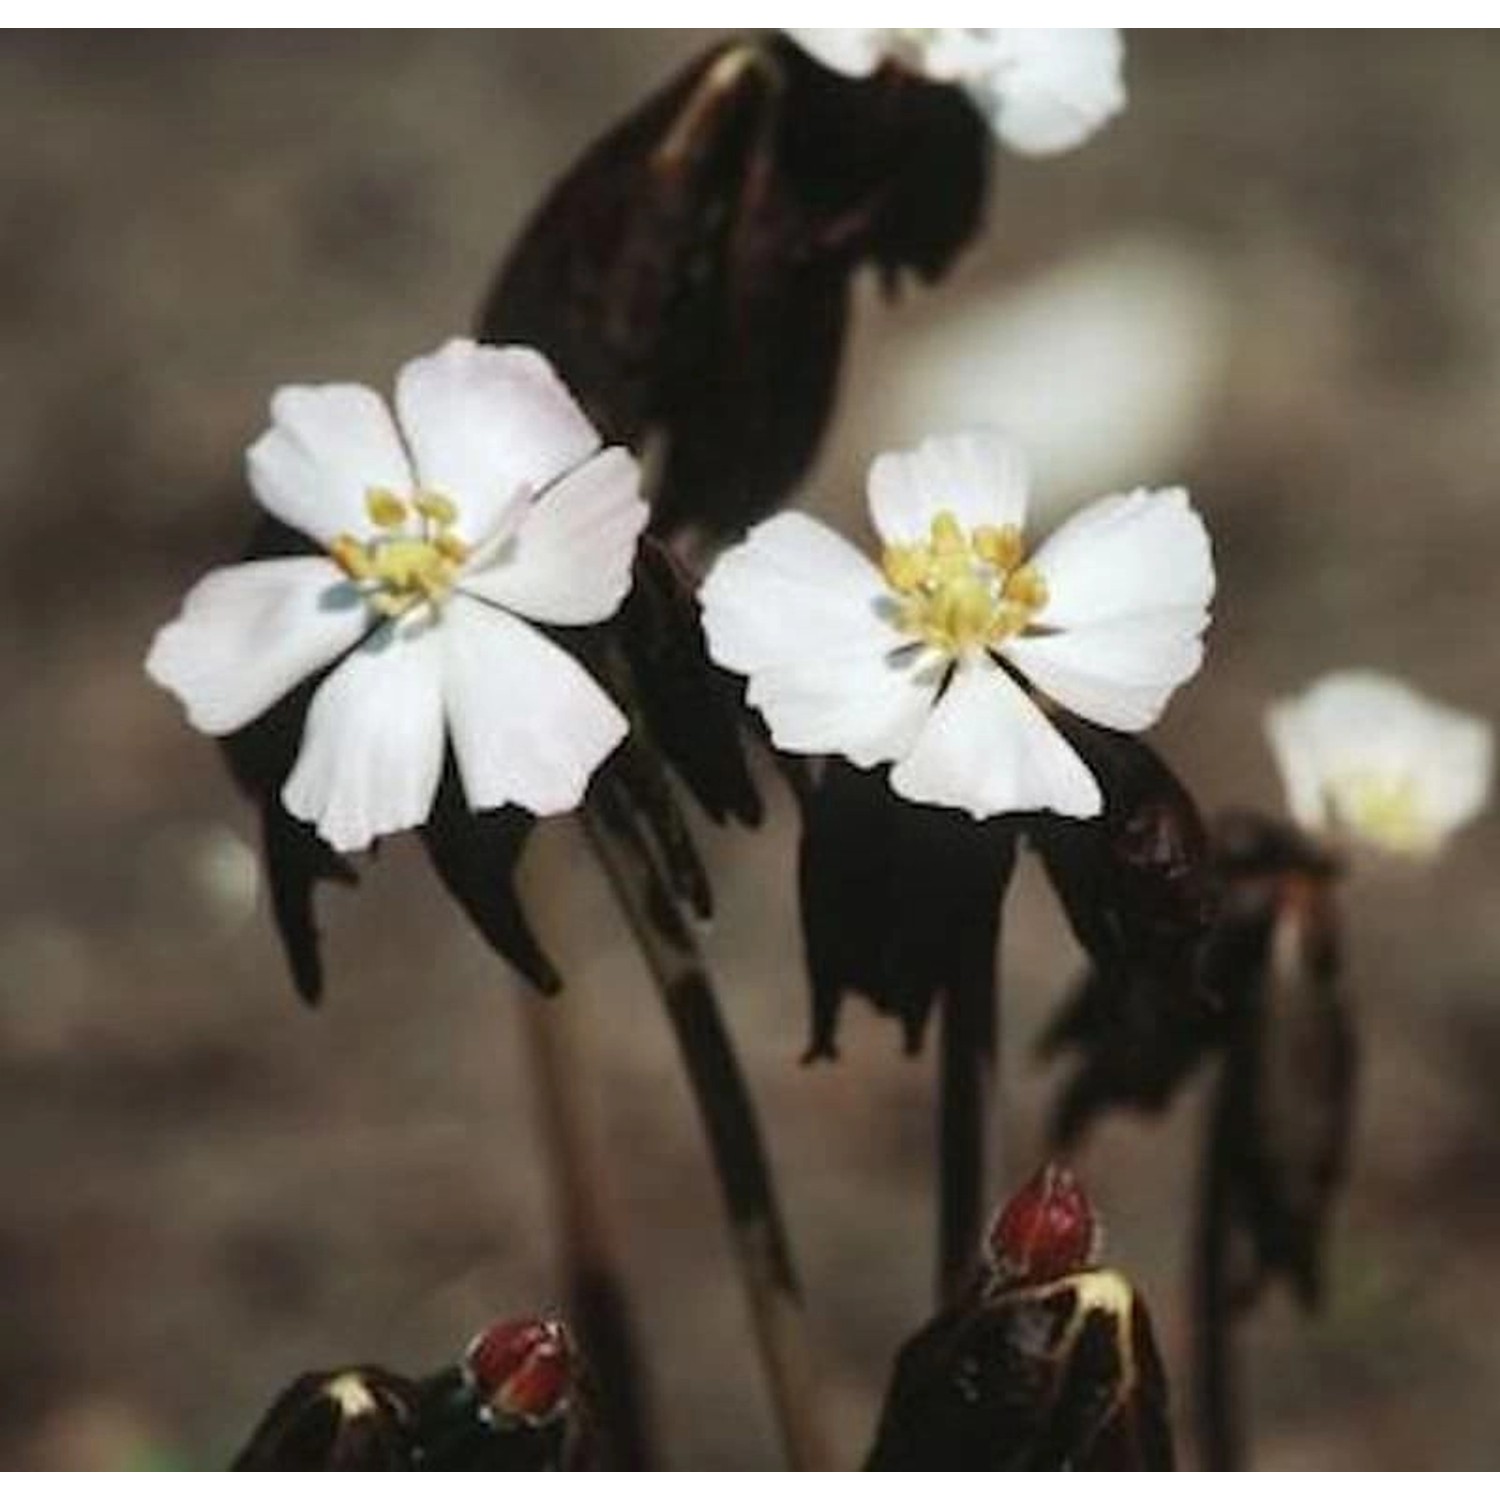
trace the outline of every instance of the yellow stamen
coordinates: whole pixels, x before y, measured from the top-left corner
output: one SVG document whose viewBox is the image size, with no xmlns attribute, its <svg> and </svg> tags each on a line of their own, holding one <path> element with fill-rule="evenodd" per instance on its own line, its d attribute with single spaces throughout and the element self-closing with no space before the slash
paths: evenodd
<svg viewBox="0 0 1500 1500">
<path fill-rule="evenodd" d="M 1348 775 L 1333 784 L 1331 791 L 1340 820 L 1370 842 L 1395 853 L 1411 855 L 1428 852 L 1435 843 L 1434 830 L 1424 812 L 1416 784 L 1409 776 L 1384 775 L 1367 771 Z"/>
<path fill-rule="evenodd" d="M 982 526 L 976 528 L 972 534 L 973 550 L 980 559 L 996 569 L 1009 570 L 1016 568 L 1024 554 L 1023 540 L 1019 528 L 1012 525 L 1002 527 Z"/>
<path fill-rule="evenodd" d="M 890 545 L 885 548 L 882 563 L 883 571 L 888 582 L 900 593 L 913 591 L 920 587 L 927 573 L 928 561 L 926 549 L 921 547 Z"/>
<path fill-rule="evenodd" d="M 365 504 L 367 513 L 373 524 L 379 528 L 389 530 L 400 526 L 406 521 L 408 512 L 406 504 L 389 489 L 373 487 L 366 491 Z"/>
<path fill-rule="evenodd" d="M 329 544 L 330 555 L 342 570 L 354 581 L 364 581 L 374 575 L 373 570 L 364 545 L 351 535 L 341 534 Z"/>
<path fill-rule="evenodd" d="M 422 603 L 437 605 L 450 593 L 471 550 L 452 529 L 458 519 L 458 507 L 443 494 L 419 490 L 409 503 L 386 488 L 372 487 L 365 494 L 365 510 L 380 534 L 364 540 L 342 533 L 329 544 L 329 554 L 350 580 L 359 585 L 369 606 L 379 614 L 393 618 Z M 422 519 L 419 530 L 407 529 L 414 515 Z"/>
<path fill-rule="evenodd" d="M 451 527 L 456 521 L 458 512 L 455 504 L 441 493 L 430 491 L 419 491 L 413 501 L 414 507 L 419 514 L 441 528 Z"/>
<path fill-rule="evenodd" d="M 1024 550 L 1020 532 L 1015 526 L 983 526 L 967 533 L 950 510 L 933 517 L 926 542 L 887 545 L 882 556 L 882 573 L 897 598 L 897 627 L 954 657 L 976 646 L 992 646 L 1025 629 L 1048 600 L 1046 583 L 1033 565 L 1022 565 Z"/>
<path fill-rule="evenodd" d="M 1008 575 L 1002 589 L 1004 600 L 1021 607 L 1023 611 L 1037 612 L 1048 603 L 1049 593 L 1045 581 L 1035 567 L 1029 564 L 1017 568 Z"/>
<path fill-rule="evenodd" d="M 969 550 L 969 540 L 952 511 L 943 511 L 936 516 L 930 525 L 930 547 L 938 557 L 948 559 L 966 555 Z"/>
</svg>

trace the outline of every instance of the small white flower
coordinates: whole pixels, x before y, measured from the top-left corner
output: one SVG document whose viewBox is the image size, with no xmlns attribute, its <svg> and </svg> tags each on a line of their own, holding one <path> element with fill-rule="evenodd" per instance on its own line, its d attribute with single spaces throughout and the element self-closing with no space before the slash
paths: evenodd
<svg viewBox="0 0 1500 1500">
<path fill-rule="evenodd" d="M 705 627 L 714 660 L 749 677 L 748 700 L 762 713 L 779 748 L 800 753 L 840 753 L 863 768 L 894 761 L 890 785 L 909 800 L 965 809 L 976 818 L 1037 808 L 1087 818 L 1103 810 L 1095 778 L 1017 678 L 1089 721 L 1135 732 L 1157 720 L 1173 690 L 1197 671 L 1215 582 L 1206 532 L 1183 489 L 1143 490 L 1101 499 L 1069 519 L 1027 560 L 1023 538 L 1028 485 L 1018 450 L 994 433 L 930 439 L 913 451 L 881 455 L 869 470 L 868 493 L 873 523 L 885 546 L 879 568 L 824 524 L 792 511 L 762 523 L 720 558 L 701 590 Z"/>
<path fill-rule="evenodd" d="M 316 542 L 323 555 L 255 561 L 215 570 L 187 595 L 180 615 L 158 633 L 145 664 L 150 677 L 180 697 L 195 728 L 226 735 L 250 723 L 308 677 L 339 661 L 311 698 L 298 759 L 282 792 L 284 807 L 345 853 L 427 820 L 450 741 L 469 805 L 476 810 L 516 804 L 542 816 L 576 807 L 593 772 L 627 733 L 625 717 L 573 658 L 523 621 L 577 626 L 609 618 L 628 592 L 636 542 L 649 513 L 639 497 L 637 463 L 624 449 L 607 448 L 548 363 L 530 349 L 485 347 L 458 338 L 399 371 L 393 414 L 375 391 L 351 384 L 282 387 L 271 402 L 272 426 L 247 452 L 249 482 L 264 509 Z"/>
<path fill-rule="evenodd" d="M 1343 671 L 1321 677 L 1299 697 L 1275 703 L 1267 713 L 1267 729 L 1295 819 L 1317 833 L 1345 830 L 1388 852 L 1416 856 L 1433 855 L 1457 828 L 1477 815 L 1488 802 L 1493 770 L 1493 731 L 1485 721 L 1435 703 L 1397 679 L 1372 671 Z"/>
<path fill-rule="evenodd" d="M 1122 38 L 1114 28 L 926 29 L 854 28 L 846 29 L 794 29 L 788 33 L 804 50 L 829 69 L 853 77 L 867 77 L 888 61 L 933 80 L 962 86 L 986 116 L 1001 139 L 1016 152 L 1034 155 L 1054 154 L 1080 145 L 1125 107 Z"/>
</svg>

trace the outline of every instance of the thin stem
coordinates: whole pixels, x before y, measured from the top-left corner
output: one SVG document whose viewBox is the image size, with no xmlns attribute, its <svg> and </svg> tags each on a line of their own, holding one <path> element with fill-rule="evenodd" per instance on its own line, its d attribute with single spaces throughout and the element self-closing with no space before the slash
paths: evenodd
<svg viewBox="0 0 1500 1500">
<path fill-rule="evenodd" d="M 939 1307 L 955 1301 L 970 1279 L 987 1202 L 986 1147 L 994 1088 L 994 1060 L 985 1047 L 978 1016 L 968 998 L 956 989 L 944 993 L 940 1005 L 940 1059 L 938 1101 L 938 1205 L 936 1290 Z"/>
<path fill-rule="evenodd" d="M 561 996 L 524 994 L 521 1009 L 532 1074 L 536 1079 L 538 1115 L 547 1150 L 570 1313 L 589 1364 L 592 1408 L 603 1440 L 605 1466 L 619 1470 L 657 1469 L 647 1391 L 621 1274 L 615 1223 L 610 1211 L 598 1129 L 587 1099 L 585 1050 L 574 1013 L 577 996 L 572 990 Z"/>
<path fill-rule="evenodd" d="M 1224 1134 L 1229 1083 L 1226 1064 L 1221 1065 L 1205 1154 L 1193 1258 L 1193 1293 L 1196 1378 L 1193 1415 L 1201 1467 L 1214 1471 L 1233 1471 L 1242 1468 L 1244 1439 L 1238 1416 L 1233 1340 L 1234 1315 L 1229 1269 L 1230 1185 Z"/>
<path fill-rule="evenodd" d="M 954 966 L 940 1000 L 940 1047 L 937 1145 L 938 1208 L 936 1286 L 939 1307 L 950 1304 L 967 1288 L 974 1268 L 998 1166 L 1000 988 L 997 959 L 1002 929 L 1001 906 L 1015 856 L 1012 844 L 997 888 L 970 917 L 959 912 L 954 939 Z"/>
<path fill-rule="evenodd" d="M 828 1468 L 827 1447 L 819 1417 L 808 1341 L 792 1257 L 755 1111 L 710 979 L 690 929 L 627 802 L 601 777 L 584 806 L 584 823 L 662 997 L 700 1113 L 729 1218 L 732 1241 L 789 1466 L 802 1470 Z"/>
</svg>

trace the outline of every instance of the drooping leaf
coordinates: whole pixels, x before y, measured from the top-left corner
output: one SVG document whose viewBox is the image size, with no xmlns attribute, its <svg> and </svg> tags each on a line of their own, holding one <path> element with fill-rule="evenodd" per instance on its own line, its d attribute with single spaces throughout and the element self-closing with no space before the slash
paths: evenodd
<svg viewBox="0 0 1500 1500">
<path fill-rule="evenodd" d="M 1347 1173 L 1357 1075 L 1357 1041 L 1342 980 L 1335 864 L 1291 826 L 1243 815 L 1224 821 L 1218 832 L 1226 884 L 1225 908 L 1213 942 L 1214 979 L 1231 1000 L 1231 1024 L 1212 1127 L 1213 1176 L 1219 1184 L 1216 1210 L 1227 1217 L 1245 1270 L 1236 1298 L 1246 1302 L 1267 1279 L 1284 1275 L 1303 1305 L 1312 1309 L 1321 1297 L 1329 1215 Z"/>
<path fill-rule="evenodd" d="M 1052 1115 L 1053 1141 L 1070 1143 L 1107 1107 L 1124 1106 L 1150 1110 L 1162 1107 L 1223 1034 L 1224 1012 L 1220 996 L 1205 976 L 1206 949 L 1218 893 L 1207 834 L 1192 797 L 1157 754 L 1139 740 L 1059 714 L 1059 723 L 1100 782 L 1105 804 L 1102 817 L 1083 821 L 1041 815 L 1028 820 L 1028 837 L 1040 854 L 1091 966 L 1043 1038 L 1042 1055 L 1076 1054 L 1080 1061 Z"/>
<path fill-rule="evenodd" d="M 480 319 L 484 339 L 528 343 L 546 352 L 609 438 L 648 448 L 656 464 L 653 526 L 662 536 L 688 526 L 716 535 L 732 535 L 782 502 L 815 455 L 831 410 L 842 360 L 851 276 L 862 263 L 878 266 L 892 285 L 902 269 L 935 280 L 977 229 L 987 185 L 990 145 L 986 122 L 959 91 L 889 67 L 862 81 L 828 72 L 782 36 L 768 35 L 713 47 L 590 149 L 545 200 L 501 266 Z"/>
<path fill-rule="evenodd" d="M 475 813 L 467 805 L 457 768 L 449 756 L 428 821 L 420 834 L 438 877 L 490 946 L 544 994 L 553 995 L 562 988 L 562 980 L 533 933 L 515 887 L 515 869 L 535 821 L 530 814 L 515 805 Z"/>
<path fill-rule="evenodd" d="M 717 823 L 729 816 L 748 826 L 757 826 L 762 814 L 761 800 L 748 767 L 743 740 L 743 715 L 738 684 L 710 662 L 705 646 L 700 611 L 690 582 L 667 547 L 647 535 L 637 553 L 633 587 L 614 626 L 628 665 L 632 701 L 651 740 L 686 782 L 705 812 Z"/>
<path fill-rule="evenodd" d="M 317 1004 L 323 991 L 323 968 L 314 901 L 317 885 L 324 881 L 353 886 L 358 878 L 352 865 L 329 846 L 311 826 L 291 817 L 282 804 L 280 793 L 295 763 L 310 699 L 325 673 L 301 685 L 244 729 L 220 741 L 233 778 L 259 808 L 262 852 L 273 917 L 299 996 L 309 1004 Z"/>
<path fill-rule="evenodd" d="M 805 953 L 812 995 L 812 1027 L 807 1059 L 835 1057 L 838 1016 L 845 994 L 855 990 L 900 1023 L 908 1050 L 917 1051 L 935 1002 L 949 992 L 974 1011 L 972 1030 L 986 1050 L 992 1049 L 1001 907 L 1014 865 L 1017 824 L 1008 817 L 978 822 L 959 812 L 913 804 L 892 793 L 884 771 L 861 771 L 838 758 L 817 767 L 795 767 L 802 817 L 799 886 Z"/>
</svg>

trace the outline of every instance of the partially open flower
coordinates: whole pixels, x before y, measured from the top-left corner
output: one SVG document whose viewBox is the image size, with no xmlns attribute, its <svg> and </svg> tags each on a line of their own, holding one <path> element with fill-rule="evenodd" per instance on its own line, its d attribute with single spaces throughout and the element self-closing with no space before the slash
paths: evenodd
<svg viewBox="0 0 1500 1500">
<path fill-rule="evenodd" d="M 889 64 L 932 80 L 959 85 L 987 117 L 1001 140 L 1014 151 L 1034 155 L 1054 154 L 1080 145 L 1124 108 L 1123 45 L 1119 32 L 1111 28 L 853 28 L 845 29 L 793 29 L 789 34 L 824 66 L 850 77 L 867 77 Z"/>
<path fill-rule="evenodd" d="M 1104 806 L 1099 784 L 1026 685 L 1093 723 L 1133 733 L 1154 723 L 1174 690 L 1198 670 L 1214 579 L 1206 529 L 1180 488 L 1109 496 L 1078 512 L 1031 554 L 1024 538 L 1028 480 L 1020 454 L 998 434 L 977 432 L 929 440 L 914 451 L 881 455 L 871 467 L 868 490 L 872 518 L 885 547 L 878 567 L 823 523 L 796 511 L 773 517 L 720 557 L 701 590 L 709 649 L 716 661 L 749 677 L 748 700 L 762 714 L 778 747 L 800 753 L 840 753 L 862 768 L 893 761 L 891 787 L 911 801 L 964 809 L 977 819 L 1012 811 L 1048 810 L 1076 818 L 1094 818 Z"/>
<path fill-rule="evenodd" d="M 1371 671 L 1342 671 L 1322 677 L 1297 698 L 1280 701 L 1268 712 L 1267 727 L 1294 818 L 1311 831 L 1347 833 L 1389 853 L 1420 857 L 1435 854 L 1458 827 L 1478 815 L 1489 799 L 1494 761 L 1493 730 L 1483 720 L 1436 703 L 1399 680 Z"/>
<path fill-rule="evenodd" d="M 576 807 L 593 772 L 626 734 L 626 719 L 575 660 L 532 626 L 586 625 L 612 616 L 628 589 L 636 540 L 647 519 L 634 460 L 621 448 L 608 449 L 544 359 L 528 349 L 486 347 L 457 339 L 404 367 L 397 380 L 395 420 L 379 395 L 361 386 L 285 387 L 272 400 L 273 425 L 248 452 L 249 482 L 267 512 L 308 538 L 316 553 L 251 561 L 213 571 L 188 594 L 180 616 L 158 633 L 146 663 L 150 676 L 181 698 L 195 727 L 218 736 L 245 729 L 309 679 L 325 673 L 309 700 L 299 753 L 280 794 L 284 806 L 338 852 L 358 851 L 383 835 L 422 825 L 431 813 L 450 744 L 469 808 L 555 813 Z"/>
</svg>

